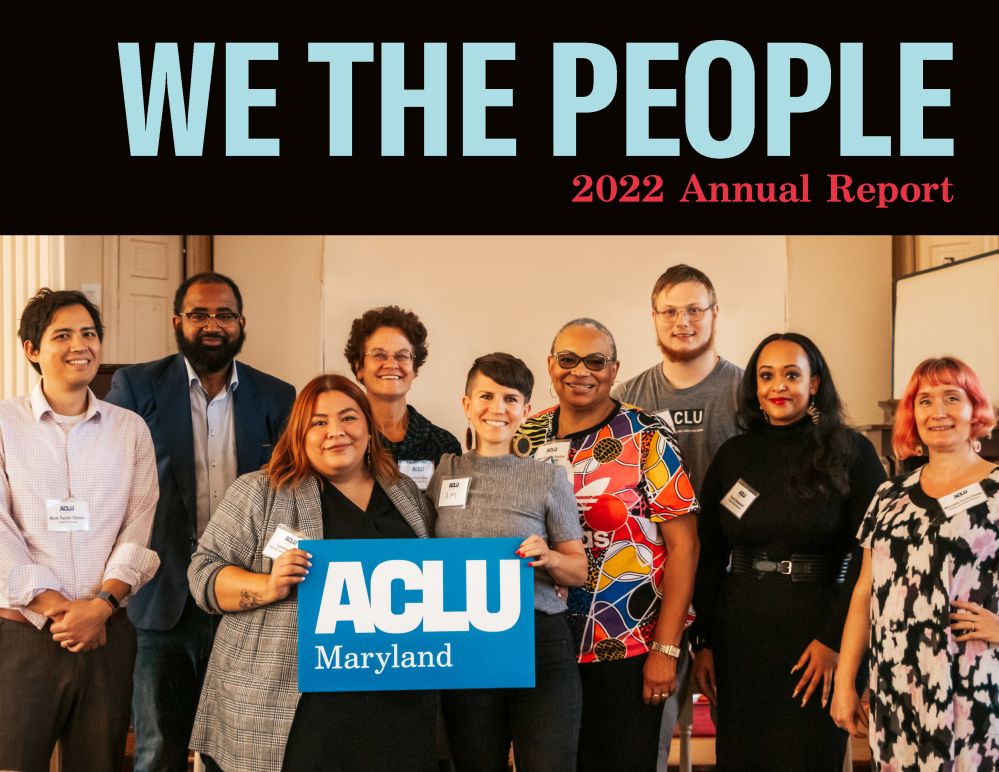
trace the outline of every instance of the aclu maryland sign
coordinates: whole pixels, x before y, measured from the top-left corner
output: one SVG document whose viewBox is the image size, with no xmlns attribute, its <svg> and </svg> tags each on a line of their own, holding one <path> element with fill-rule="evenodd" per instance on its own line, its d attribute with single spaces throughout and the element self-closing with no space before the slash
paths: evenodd
<svg viewBox="0 0 999 772">
<path fill-rule="evenodd" d="M 298 589 L 298 687 L 301 692 L 334 691 L 534 687 L 534 568 L 514 553 L 523 540 L 516 538 L 475 539 L 328 540 L 299 542 L 299 547 L 313 555 L 311 572 Z"/>
</svg>

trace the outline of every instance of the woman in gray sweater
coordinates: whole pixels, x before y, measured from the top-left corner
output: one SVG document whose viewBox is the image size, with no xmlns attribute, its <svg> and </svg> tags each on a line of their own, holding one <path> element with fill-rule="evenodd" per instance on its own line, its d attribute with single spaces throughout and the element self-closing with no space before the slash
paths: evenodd
<svg viewBox="0 0 999 772">
<path fill-rule="evenodd" d="M 477 358 L 468 375 L 463 404 L 470 425 L 465 442 L 473 452 L 460 456 L 444 454 L 427 488 L 427 497 L 437 511 L 434 537 L 456 538 L 520 537 L 524 540 L 516 552 L 535 568 L 535 686 L 531 688 L 455 690 L 442 692 L 443 708 L 456 770 L 506 771 L 511 740 L 518 770 L 575 771 L 581 704 L 581 687 L 564 603 L 555 593 L 554 584 L 577 586 L 585 581 L 587 565 L 573 488 L 563 468 L 514 454 L 517 429 L 529 413 L 534 378 L 524 362 L 508 354 L 496 353 Z M 443 482 L 468 478 L 464 506 L 438 506 Z"/>
</svg>

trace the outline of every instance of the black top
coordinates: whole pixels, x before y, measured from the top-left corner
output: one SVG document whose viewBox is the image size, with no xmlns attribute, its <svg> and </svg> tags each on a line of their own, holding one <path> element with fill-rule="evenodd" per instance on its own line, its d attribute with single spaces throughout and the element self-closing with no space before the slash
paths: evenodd
<svg viewBox="0 0 999 772">
<path fill-rule="evenodd" d="M 332 484 L 323 478 L 322 483 L 321 502 L 324 539 L 416 538 L 416 534 L 396 508 L 380 485 L 376 482 L 366 511 L 362 510 L 342 493 Z"/>
<path fill-rule="evenodd" d="M 411 405 L 406 405 L 410 418 L 405 437 L 399 442 L 391 442 L 379 431 L 378 435 L 382 445 L 396 461 L 432 461 L 435 467 L 439 464 L 440 459 L 446 452 L 459 456 L 463 453 L 460 443 L 450 432 L 433 424 L 414 409 Z"/>
<path fill-rule="evenodd" d="M 769 426 L 732 437 L 721 446 L 706 473 L 700 499 L 702 509 L 698 519 L 700 556 L 696 579 L 694 601 L 697 618 L 693 632 L 697 648 L 711 648 L 725 583 L 736 579 L 725 572 L 733 547 L 764 551 L 771 561 L 789 560 L 793 554 L 822 555 L 841 560 L 855 549 L 857 531 L 879 485 L 887 478 L 873 445 L 864 436 L 854 433 L 854 450 L 849 471 L 850 492 L 846 497 L 836 494 L 816 499 L 802 499 L 789 491 L 791 473 L 799 463 L 814 426 L 808 416 L 789 426 Z M 826 646 L 838 651 L 852 591 L 861 567 L 858 548 L 844 583 L 836 586 L 825 623 L 814 637 Z M 740 478 L 760 495 L 738 518 L 721 505 L 721 501 Z M 772 582 L 789 582 L 789 577 L 773 577 L 755 582 L 762 592 Z M 781 584 L 772 587 L 789 590 Z"/>
</svg>

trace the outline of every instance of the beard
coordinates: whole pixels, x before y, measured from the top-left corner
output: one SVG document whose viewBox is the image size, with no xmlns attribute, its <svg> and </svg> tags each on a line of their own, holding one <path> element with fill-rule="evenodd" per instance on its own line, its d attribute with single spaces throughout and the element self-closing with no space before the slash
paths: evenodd
<svg viewBox="0 0 999 772">
<path fill-rule="evenodd" d="M 187 339 L 181 329 L 175 329 L 175 338 L 178 349 L 187 359 L 197 374 L 217 373 L 227 369 L 234 358 L 240 351 L 246 338 L 244 330 L 241 326 L 239 337 L 235 340 L 230 340 L 222 333 L 199 334 L 196 340 L 192 341 Z M 223 341 L 221 346 L 208 347 L 202 341 L 208 337 L 217 338 Z"/>
<path fill-rule="evenodd" d="M 713 319 L 710 334 L 707 341 L 695 348 L 689 349 L 678 349 L 665 345 L 657 334 L 657 344 L 660 350 L 667 359 L 672 363 L 684 363 L 693 361 L 714 348 L 715 334 L 715 327 Z"/>
</svg>

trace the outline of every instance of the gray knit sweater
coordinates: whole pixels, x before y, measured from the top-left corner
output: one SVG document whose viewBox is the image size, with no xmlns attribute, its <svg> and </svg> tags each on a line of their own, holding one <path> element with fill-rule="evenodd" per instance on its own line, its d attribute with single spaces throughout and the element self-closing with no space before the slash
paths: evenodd
<svg viewBox="0 0 999 772">
<path fill-rule="evenodd" d="M 550 543 L 582 539 L 582 534 L 574 491 L 563 470 L 555 465 L 513 455 L 490 457 L 471 453 L 460 456 L 446 454 L 442 457 L 427 488 L 426 496 L 437 514 L 434 536 L 440 538 L 478 538 L 539 536 Z M 535 570 L 535 609 L 550 614 L 566 611 L 566 605 L 554 593 L 554 580 L 543 567 Z M 446 479 L 470 478 L 465 508 L 437 507 L 441 485 Z"/>
</svg>

